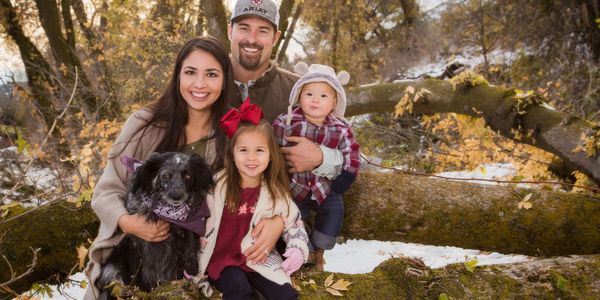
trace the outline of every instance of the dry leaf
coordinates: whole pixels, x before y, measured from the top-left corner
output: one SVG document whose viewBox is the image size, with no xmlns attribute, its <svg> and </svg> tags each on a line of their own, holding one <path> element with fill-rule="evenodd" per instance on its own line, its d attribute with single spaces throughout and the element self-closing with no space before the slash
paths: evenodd
<svg viewBox="0 0 600 300">
<path fill-rule="evenodd" d="M 412 86 L 408 86 L 405 90 L 404 92 L 407 93 L 414 94 L 415 90 Z"/>
<path fill-rule="evenodd" d="M 523 200 L 526 201 L 527 201 L 531 198 L 532 194 L 533 193 L 530 193 L 524 197 Z"/>
<path fill-rule="evenodd" d="M 88 249 L 83 245 L 81 245 L 76 248 L 77 252 L 78 260 L 78 263 L 81 270 L 82 268 L 83 270 L 85 261 L 88 251 Z"/>
<path fill-rule="evenodd" d="M 530 202 L 524 202 L 523 205 L 524 208 L 528 210 L 528 209 L 532 208 L 532 203 Z"/>
<path fill-rule="evenodd" d="M 348 290 L 348 286 L 352 284 L 352 282 L 347 281 L 344 279 L 340 279 L 331 286 L 331 288 L 338 290 Z"/>
<path fill-rule="evenodd" d="M 330 274 L 326 279 L 324 285 L 326 287 L 328 287 L 332 285 L 333 283 L 333 274 Z"/>
<path fill-rule="evenodd" d="M 424 95 L 432 94 L 433 93 L 429 90 L 425 88 L 421 88 L 420 91 L 421 94 Z"/>
<path fill-rule="evenodd" d="M 326 288 L 326 291 L 335 296 L 343 296 L 340 292 L 334 289 L 330 288 Z"/>
</svg>

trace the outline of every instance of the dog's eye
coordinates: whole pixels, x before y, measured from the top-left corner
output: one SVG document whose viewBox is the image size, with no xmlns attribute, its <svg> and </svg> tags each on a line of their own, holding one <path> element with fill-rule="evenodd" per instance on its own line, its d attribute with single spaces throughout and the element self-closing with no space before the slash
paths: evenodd
<svg viewBox="0 0 600 300">
<path fill-rule="evenodd" d="M 171 176 L 170 174 L 166 173 L 165 173 L 161 175 L 161 179 L 164 181 L 166 181 L 170 180 Z"/>
</svg>

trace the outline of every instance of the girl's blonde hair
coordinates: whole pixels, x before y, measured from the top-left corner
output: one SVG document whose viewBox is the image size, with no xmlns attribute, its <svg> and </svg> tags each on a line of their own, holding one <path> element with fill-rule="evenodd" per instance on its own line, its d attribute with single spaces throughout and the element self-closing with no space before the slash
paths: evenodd
<svg viewBox="0 0 600 300">
<path fill-rule="evenodd" d="M 238 128 L 227 144 L 224 162 L 224 170 L 223 175 L 226 188 L 226 204 L 231 212 L 239 208 L 241 185 L 241 176 L 235 164 L 234 157 L 234 147 L 239 136 L 248 132 L 258 132 L 267 137 L 268 148 L 270 153 L 270 158 L 269 163 L 263 174 L 263 179 L 267 186 L 273 206 L 279 201 L 283 201 L 287 202 L 291 195 L 288 185 L 289 181 L 284 159 L 273 133 L 271 125 L 263 119 L 257 125 L 244 121 L 240 123 Z"/>
</svg>

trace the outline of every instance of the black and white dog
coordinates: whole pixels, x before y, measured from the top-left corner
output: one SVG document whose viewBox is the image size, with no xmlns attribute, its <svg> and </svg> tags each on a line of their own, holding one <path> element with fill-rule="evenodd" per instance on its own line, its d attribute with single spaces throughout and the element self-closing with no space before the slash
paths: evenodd
<svg viewBox="0 0 600 300">
<path fill-rule="evenodd" d="M 142 163 L 136 161 L 135 171 L 126 202 L 126 207 L 129 214 L 141 214 L 150 222 L 156 222 L 161 218 L 170 222 L 169 238 L 160 242 L 148 242 L 128 233 L 114 250 L 102 266 L 101 274 L 95 284 L 105 297 L 109 297 L 110 291 L 108 287 L 113 281 L 135 286 L 148 292 L 162 283 L 183 278 L 185 273 L 193 276 L 198 274 L 198 256 L 199 242 L 198 235 L 204 234 L 206 219 L 209 213 L 205 200 L 206 195 L 214 185 L 210 168 L 200 156 L 173 152 L 152 155 L 148 160 Z M 120 158 L 123 163 L 131 167 L 131 158 Z"/>
</svg>

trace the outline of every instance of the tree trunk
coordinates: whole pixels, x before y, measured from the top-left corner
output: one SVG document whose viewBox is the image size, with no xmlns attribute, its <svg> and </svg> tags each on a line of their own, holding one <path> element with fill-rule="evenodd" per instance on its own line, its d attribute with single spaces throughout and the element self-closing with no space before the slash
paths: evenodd
<svg viewBox="0 0 600 300">
<path fill-rule="evenodd" d="M 417 81 L 406 81 L 348 89 L 348 106 L 345 115 L 350 116 L 368 113 L 393 111 L 409 85 L 414 87 L 417 92 L 424 88 L 424 95 L 415 102 L 411 100 L 413 113 L 429 114 L 451 112 L 484 118 L 491 129 L 498 132 L 508 138 L 537 147 L 560 157 L 568 166 L 580 171 L 592 179 L 596 184 L 600 184 L 600 149 L 596 149 L 597 155 L 589 156 L 583 151 L 573 151 L 583 144 L 582 135 L 593 136 L 598 129 L 589 122 L 535 103 L 542 98 L 536 95 L 524 98 L 516 97 L 516 90 L 483 84 L 473 86 L 468 79 L 453 88 L 450 82 L 431 79 Z M 410 95 L 410 99 L 414 99 L 414 95 Z"/>
<path fill-rule="evenodd" d="M 75 32 L 74 28 L 70 9 L 71 9 L 71 0 L 60 0 L 61 6 L 61 10 L 63 23 L 65 27 L 66 40 L 68 47 L 74 51 L 76 46 Z"/>
<path fill-rule="evenodd" d="M 227 32 L 227 24 L 229 24 L 229 21 L 226 16 L 225 9 L 222 1 L 206 0 L 200 0 L 200 4 L 199 11 L 204 17 L 204 21 L 206 25 L 206 29 L 207 33 L 215 37 L 221 41 L 229 48 L 229 40 Z"/>
<path fill-rule="evenodd" d="M 38 0 L 34 0 L 38 9 L 40 22 L 48 39 L 51 50 L 56 62 L 56 67 L 61 80 L 65 88 L 61 89 L 61 99 L 66 102 L 74 85 L 76 67 L 78 70 L 80 85 L 77 91 L 77 98 L 83 100 L 82 110 L 90 120 L 93 114 L 98 120 L 109 113 L 108 107 L 104 106 L 100 106 L 100 102 L 94 91 L 95 90 L 88 79 L 76 54 L 76 49 L 69 47 L 67 41 L 63 35 L 59 14 L 58 6 L 55 0 L 48 1 Z"/>
<path fill-rule="evenodd" d="M 346 238 L 354 238 L 388 240 L 452 246 L 483 250 L 534 255 L 560 255 L 600 253 L 600 201 L 585 195 L 544 190 L 525 190 L 512 187 L 486 186 L 476 184 L 402 175 L 397 173 L 375 173 L 366 171 L 361 173 L 344 199 L 346 209 L 342 235 Z M 42 248 L 35 273 L 11 288 L 22 290 L 27 288 L 33 281 L 45 279 L 58 272 L 64 275 L 77 262 L 75 248 L 82 244 L 87 244 L 97 232 L 97 220 L 90 208 L 74 209 L 71 204 L 61 202 L 38 210 L 7 222 L 0 223 L 0 250 L 8 259 L 17 274 L 22 273 L 31 260 L 32 254 L 28 247 Z M 528 192 L 533 194 L 530 200 L 533 206 L 530 210 L 519 210 L 516 205 Z M 0 263 L 0 282 L 5 282 L 9 274 L 8 267 Z"/>
<path fill-rule="evenodd" d="M 473 249 L 530 255 L 544 255 L 595 254 L 600 252 L 600 204 L 597 198 L 571 193 L 518 189 L 514 186 L 495 186 L 403 175 L 398 173 L 383 173 L 362 172 L 349 191 L 344 195 L 345 209 L 344 224 L 341 235 L 347 238 L 356 238 L 412 242 L 425 244 L 454 246 Z M 531 192 L 532 209 L 518 209 L 518 203 Z"/>
<path fill-rule="evenodd" d="M 287 41 L 292 36 L 288 36 L 288 19 L 291 14 L 291 12 L 295 5 L 296 0 L 283 0 L 279 8 L 280 20 L 278 26 L 278 30 L 281 31 L 281 35 L 279 39 L 275 45 L 272 50 L 272 57 L 278 57 L 277 54 L 279 52 L 281 56 L 280 46 L 283 41 Z"/>
<path fill-rule="evenodd" d="M 325 282 L 328 276 L 333 275 L 333 282 L 343 279 L 352 283 L 347 290 L 339 290 L 344 299 L 495 299 L 596 299 L 600 290 L 600 256 L 578 256 L 547 259 L 536 259 L 526 262 L 513 264 L 478 266 L 471 272 L 462 264 L 454 264 L 438 269 L 429 269 L 417 261 L 407 258 L 395 258 L 387 260 L 368 274 L 334 274 L 327 272 L 320 273 L 310 269 L 302 269 L 295 274 L 294 283 L 301 288 L 300 299 L 340 299 L 326 291 Z M 204 299 L 190 283 L 182 280 L 162 285 L 149 294 L 137 294 L 142 299 Z M 214 292 L 212 299 L 218 299 L 218 292 Z"/>
<path fill-rule="evenodd" d="M 294 33 L 297 22 L 300 18 L 302 11 L 303 6 L 304 2 L 302 2 L 297 5 L 292 18 L 292 22 L 288 29 L 286 31 L 283 44 L 280 49 L 277 58 L 277 62 L 281 65 L 283 61 L 283 60 L 286 56 L 286 52 L 289 44 L 292 39 L 293 33 Z M 278 41 L 278 45 L 280 43 L 281 39 Z M 278 48 L 280 47 L 275 47 Z"/>
<path fill-rule="evenodd" d="M 54 106 L 53 100 L 56 96 L 52 91 L 58 88 L 55 76 L 50 66 L 42 54 L 28 37 L 24 33 L 14 8 L 9 0 L 0 0 L 0 22 L 8 34 L 17 45 L 23 62 L 32 96 L 36 100 L 33 101 L 45 123 L 46 129 L 51 125 L 58 114 Z"/>
<path fill-rule="evenodd" d="M 400 2 L 402 9 L 404 13 L 404 20 L 405 20 L 408 27 L 413 27 L 419 20 L 419 6 L 416 2 L 415 0 L 401 0 Z"/>
<path fill-rule="evenodd" d="M 91 57 L 94 63 L 93 67 L 95 75 L 100 84 L 102 92 L 98 93 L 101 99 L 107 99 L 112 92 L 112 88 L 109 82 L 111 75 L 108 71 L 108 67 L 104 55 L 102 43 L 92 28 L 92 25 L 88 23 L 85 7 L 82 0 L 72 0 L 72 6 L 76 16 L 79 26 L 85 37 Z M 119 101 L 114 101 L 110 103 L 111 111 L 114 111 L 116 116 L 120 114 L 120 105 Z"/>
<path fill-rule="evenodd" d="M 89 242 L 96 236 L 98 229 L 98 222 L 96 216 L 88 205 L 78 210 L 71 203 L 59 202 L 24 215 L 6 223 L 0 220 L 0 254 L 4 255 L 17 275 L 22 273 L 31 264 L 32 253 L 29 247 L 42 249 L 38 254 L 38 262 L 34 273 L 10 286 L 13 289 L 19 292 L 28 290 L 32 283 L 38 281 L 64 279 L 78 262 L 76 248 L 81 245 L 89 246 Z M 0 283 L 5 282 L 10 278 L 10 268 L 3 259 L 0 263 Z M 0 299 L 3 292 L 0 288 Z"/>
</svg>

